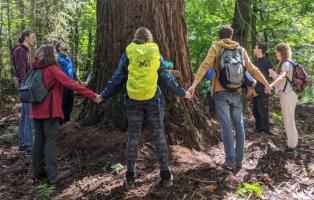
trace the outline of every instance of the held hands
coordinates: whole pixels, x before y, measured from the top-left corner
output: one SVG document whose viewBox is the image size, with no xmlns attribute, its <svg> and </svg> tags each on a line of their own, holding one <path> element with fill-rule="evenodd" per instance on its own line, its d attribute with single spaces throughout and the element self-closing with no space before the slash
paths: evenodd
<svg viewBox="0 0 314 200">
<path fill-rule="evenodd" d="M 104 100 L 102 96 L 101 95 L 97 95 L 93 100 L 94 102 L 98 104 L 102 102 Z"/>
<path fill-rule="evenodd" d="M 186 91 L 185 98 L 189 99 L 190 101 L 192 98 L 192 94 L 191 96 L 190 92 Z"/>
<path fill-rule="evenodd" d="M 272 88 L 271 90 L 272 86 L 270 85 L 266 85 L 265 88 L 265 93 L 267 94 L 271 94 L 272 92 Z"/>
<path fill-rule="evenodd" d="M 189 86 L 191 87 L 186 91 L 190 93 L 192 99 L 193 95 L 194 97 L 195 90 L 195 86 L 191 85 L 193 86 Z"/>
</svg>

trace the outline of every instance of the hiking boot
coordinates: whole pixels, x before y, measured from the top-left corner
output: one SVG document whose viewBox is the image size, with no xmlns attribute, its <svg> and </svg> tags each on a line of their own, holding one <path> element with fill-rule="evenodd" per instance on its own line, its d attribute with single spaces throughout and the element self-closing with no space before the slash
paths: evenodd
<svg viewBox="0 0 314 200">
<path fill-rule="evenodd" d="M 299 148 L 297 147 L 291 148 L 293 147 L 287 147 L 285 150 L 285 152 L 290 153 L 295 153 L 299 151 Z"/>
<path fill-rule="evenodd" d="M 237 168 L 235 164 L 226 163 L 225 162 L 223 166 L 226 170 L 231 171 L 235 171 Z"/>
<path fill-rule="evenodd" d="M 32 156 L 32 149 L 26 149 L 25 151 L 25 155 L 28 156 Z"/>
<path fill-rule="evenodd" d="M 126 189 L 134 188 L 135 187 L 135 183 L 134 172 L 131 172 L 127 171 L 124 176 L 124 182 Z"/>
<path fill-rule="evenodd" d="M 36 179 L 41 180 L 43 180 L 47 178 L 47 172 L 44 170 L 42 170 L 42 171 L 38 173 L 33 175 Z"/>
<path fill-rule="evenodd" d="M 72 172 L 69 170 L 65 170 L 67 171 L 62 171 L 58 173 L 58 175 L 48 181 L 50 184 L 55 184 L 59 182 L 61 180 L 70 176 Z"/>
<path fill-rule="evenodd" d="M 19 145 L 18 151 L 21 152 L 25 151 L 26 150 L 26 146 L 25 145 L 21 145 L 20 147 Z"/>
<path fill-rule="evenodd" d="M 261 134 L 269 135 L 272 135 L 271 131 L 269 130 L 263 130 L 262 129 Z"/>
<path fill-rule="evenodd" d="M 168 170 L 169 171 L 161 171 L 160 174 L 161 178 L 160 185 L 165 188 L 168 188 L 172 186 L 173 184 L 174 177 L 172 173 Z"/>
<path fill-rule="evenodd" d="M 242 167 L 242 162 L 238 163 L 236 163 L 236 170 L 240 170 Z"/>
</svg>

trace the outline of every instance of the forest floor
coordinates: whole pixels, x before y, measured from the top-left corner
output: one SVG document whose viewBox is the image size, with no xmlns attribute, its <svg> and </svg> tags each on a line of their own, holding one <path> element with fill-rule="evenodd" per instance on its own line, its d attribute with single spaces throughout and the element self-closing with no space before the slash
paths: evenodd
<svg viewBox="0 0 314 200">
<path fill-rule="evenodd" d="M 137 187 L 128 191 L 123 188 L 123 175 L 125 171 L 125 163 L 124 159 L 127 136 L 126 132 L 102 130 L 92 127 L 80 127 L 76 122 L 69 122 L 61 127 L 59 141 L 59 162 L 62 169 L 70 169 L 73 174 L 56 186 L 51 186 L 43 182 L 33 179 L 31 175 L 31 159 L 18 151 L 17 140 L 18 116 L 20 105 L 14 98 L 8 98 L 10 102 L 0 112 L 0 120 L 5 123 L 0 124 L 0 199 L 107 199 L 160 199 L 164 200 L 189 199 L 314 199 L 314 125 L 301 121 L 296 121 L 300 136 L 300 151 L 296 153 L 288 153 L 284 152 L 286 138 L 283 126 L 275 119 L 271 118 L 272 135 L 254 133 L 254 120 L 251 115 L 245 115 L 246 131 L 245 156 L 242 169 L 234 173 L 223 170 L 224 154 L 222 143 L 211 146 L 203 143 L 203 149 L 199 151 L 176 145 L 170 145 L 171 169 L 175 177 L 173 186 L 167 189 L 159 187 L 159 174 L 158 163 L 154 153 L 154 148 L 149 141 L 149 137 L 144 137 L 141 142 L 137 167 Z M 214 131 L 219 131 L 217 122 L 217 126 Z"/>
</svg>

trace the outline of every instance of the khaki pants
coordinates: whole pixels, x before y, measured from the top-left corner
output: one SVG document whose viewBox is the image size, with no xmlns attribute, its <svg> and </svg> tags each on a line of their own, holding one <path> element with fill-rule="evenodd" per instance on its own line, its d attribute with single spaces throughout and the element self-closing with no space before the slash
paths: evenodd
<svg viewBox="0 0 314 200">
<path fill-rule="evenodd" d="M 297 146 L 298 142 L 298 134 L 296 129 L 295 120 L 295 110 L 298 99 L 298 98 L 297 94 L 293 91 L 288 92 L 290 93 L 281 93 L 279 94 L 282 113 L 284 121 L 284 125 L 286 132 L 288 140 L 287 141 L 288 147 L 289 147 L 293 148 Z"/>
</svg>

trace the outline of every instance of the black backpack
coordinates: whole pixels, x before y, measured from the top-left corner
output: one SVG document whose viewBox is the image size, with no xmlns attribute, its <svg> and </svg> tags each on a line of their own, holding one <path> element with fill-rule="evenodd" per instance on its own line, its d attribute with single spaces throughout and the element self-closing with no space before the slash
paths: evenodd
<svg viewBox="0 0 314 200">
<path fill-rule="evenodd" d="M 230 91 L 235 91 L 239 88 L 242 87 L 244 80 L 244 72 L 245 74 L 244 66 L 244 62 L 242 49 L 240 47 L 233 49 L 228 49 L 222 48 L 220 55 L 220 63 L 218 80 L 224 88 Z"/>
<path fill-rule="evenodd" d="M 32 69 L 25 75 L 19 88 L 17 89 L 21 102 L 26 103 L 38 103 L 43 101 L 48 94 L 48 91 L 43 82 L 42 77 L 42 69 Z"/>
</svg>

